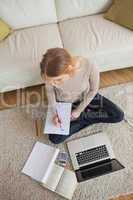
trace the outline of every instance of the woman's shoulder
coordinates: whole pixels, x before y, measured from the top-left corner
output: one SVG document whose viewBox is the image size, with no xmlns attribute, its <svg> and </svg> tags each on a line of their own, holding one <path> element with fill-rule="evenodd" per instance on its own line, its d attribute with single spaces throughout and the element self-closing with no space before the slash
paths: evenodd
<svg viewBox="0 0 133 200">
<path fill-rule="evenodd" d="M 92 71 L 96 73 L 99 73 L 100 71 L 99 67 L 97 65 L 96 61 L 94 59 L 83 57 L 81 57 L 81 65 L 82 69 L 85 69 L 83 70 L 87 73 L 85 74 L 90 74 Z"/>
<path fill-rule="evenodd" d="M 94 62 L 90 59 L 86 57 L 80 56 L 76 56 L 76 57 L 79 61 L 80 63 L 86 65 L 84 64 L 90 65 Z"/>
<path fill-rule="evenodd" d="M 78 61 L 80 62 L 87 61 L 87 58 L 82 56 L 75 56 Z"/>
<path fill-rule="evenodd" d="M 82 56 L 78 56 L 77 59 L 79 60 L 80 66 L 81 68 L 87 70 L 87 71 L 91 69 L 92 62 L 87 58 Z"/>
<path fill-rule="evenodd" d="M 86 57 L 80 56 L 76 56 L 76 57 L 79 62 L 79 68 L 84 69 L 82 70 L 86 70 L 85 71 L 90 73 L 92 69 L 93 71 L 95 67 L 97 69 L 98 68 L 96 63 L 94 59 Z"/>
<path fill-rule="evenodd" d="M 89 67 L 87 68 L 92 68 L 96 66 L 97 66 L 96 61 L 95 60 L 91 58 L 81 57 L 81 61 L 82 61 Z"/>
</svg>

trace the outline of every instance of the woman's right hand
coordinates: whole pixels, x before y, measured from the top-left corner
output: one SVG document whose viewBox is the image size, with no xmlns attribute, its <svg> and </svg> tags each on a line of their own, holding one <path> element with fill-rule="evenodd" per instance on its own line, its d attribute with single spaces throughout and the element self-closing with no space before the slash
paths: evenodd
<svg viewBox="0 0 133 200">
<path fill-rule="evenodd" d="M 61 121 L 56 113 L 53 117 L 53 124 L 54 122 L 55 126 L 60 127 L 61 123 Z"/>
</svg>

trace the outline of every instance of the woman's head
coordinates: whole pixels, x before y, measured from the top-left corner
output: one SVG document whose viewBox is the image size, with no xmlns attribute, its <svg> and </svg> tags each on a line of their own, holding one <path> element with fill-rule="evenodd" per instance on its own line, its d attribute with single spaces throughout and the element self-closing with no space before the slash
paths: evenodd
<svg viewBox="0 0 133 200">
<path fill-rule="evenodd" d="M 40 64 L 41 70 L 41 74 L 44 79 L 50 83 L 54 85 L 59 84 L 70 77 L 74 72 L 75 71 L 73 65 L 73 59 L 71 55 L 63 48 L 50 48 L 52 49 L 48 49 L 46 53 L 43 56 L 43 58 Z"/>
</svg>

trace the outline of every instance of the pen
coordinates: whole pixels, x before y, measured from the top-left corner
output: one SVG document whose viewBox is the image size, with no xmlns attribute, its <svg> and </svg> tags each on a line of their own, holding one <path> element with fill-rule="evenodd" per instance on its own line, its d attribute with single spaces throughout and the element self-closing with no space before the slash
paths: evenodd
<svg viewBox="0 0 133 200">
<path fill-rule="evenodd" d="M 56 113 L 59 119 L 60 127 L 61 130 L 63 131 L 64 130 L 61 123 L 61 118 L 58 113 L 57 109 L 56 108 Z"/>
</svg>

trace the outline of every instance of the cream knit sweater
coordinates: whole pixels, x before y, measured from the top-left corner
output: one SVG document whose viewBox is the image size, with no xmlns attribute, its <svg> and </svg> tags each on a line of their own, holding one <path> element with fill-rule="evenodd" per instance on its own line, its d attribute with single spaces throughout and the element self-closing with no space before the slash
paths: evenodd
<svg viewBox="0 0 133 200">
<path fill-rule="evenodd" d="M 78 60 L 79 58 L 79 64 L 80 70 L 76 72 L 76 74 L 68 80 L 64 81 L 65 82 L 60 85 L 56 86 L 56 87 L 51 85 L 46 82 L 46 86 L 45 84 L 48 101 L 48 103 L 50 106 L 54 106 L 55 105 L 57 101 L 66 102 L 70 102 L 72 103 L 78 100 L 80 100 L 81 101 L 79 105 L 76 109 L 76 113 L 77 112 L 80 114 L 91 101 L 94 97 L 98 91 L 99 87 L 99 72 L 98 68 L 95 64 L 91 62 L 86 58 L 81 57 L 77 57 Z"/>
</svg>

